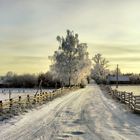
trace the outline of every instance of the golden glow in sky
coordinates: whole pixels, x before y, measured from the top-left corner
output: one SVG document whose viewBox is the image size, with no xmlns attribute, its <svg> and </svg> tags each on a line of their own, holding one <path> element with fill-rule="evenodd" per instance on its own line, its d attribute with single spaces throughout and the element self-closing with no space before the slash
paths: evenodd
<svg viewBox="0 0 140 140">
<path fill-rule="evenodd" d="M 114 69 L 116 66 L 116 64 L 119 64 L 123 72 L 129 72 L 140 73 L 140 7 L 139 9 L 140 1 L 138 0 L 23 0 L 0 0 L 0 74 L 4 74 L 8 71 L 13 71 L 19 73 L 35 73 L 44 72 L 48 70 L 50 63 L 47 57 L 53 54 L 53 53 L 58 47 L 56 40 L 56 35 L 65 35 L 66 28 L 67 29 L 73 30 L 79 34 L 79 38 L 81 42 L 86 42 L 89 47 L 90 56 L 93 56 L 97 53 L 102 53 L 110 62 L 110 68 Z"/>
</svg>

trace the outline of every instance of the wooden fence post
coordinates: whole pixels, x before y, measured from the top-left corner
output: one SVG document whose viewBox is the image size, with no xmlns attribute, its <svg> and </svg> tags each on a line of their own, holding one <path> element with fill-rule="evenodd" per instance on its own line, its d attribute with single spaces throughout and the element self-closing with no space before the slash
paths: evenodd
<svg viewBox="0 0 140 140">
<path fill-rule="evenodd" d="M 52 92 L 50 92 L 50 100 L 52 100 L 52 95 L 51 97 Z"/>
<path fill-rule="evenodd" d="M 28 93 L 26 103 L 26 107 L 29 107 L 30 101 L 30 97 Z"/>
<path fill-rule="evenodd" d="M 40 98 L 40 103 L 42 103 L 42 92 L 39 94 Z"/>
<path fill-rule="evenodd" d="M 1 99 L 0 102 L 0 115 L 3 111 L 3 104 Z"/>
<path fill-rule="evenodd" d="M 12 98 L 8 100 L 10 101 L 9 105 L 9 110 L 11 110 L 13 105 L 13 99 Z"/>
<path fill-rule="evenodd" d="M 37 94 L 37 103 L 41 102 L 38 100 L 40 100 L 40 96 L 41 95 Z"/>
<path fill-rule="evenodd" d="M 126 100 L 126 92 L 124 92 L 124 104 Z"/>
<path fill-rule="evenodd" d="M 45 100 L 48 100 L 48 94 L 49 93 L 45 92 Z"/>
<path fill-rule="evenodd" d="M 21 108 L 21 96 L 19 96 L 18 103 L 19 108 Z"/>
<path fill-rule="evenodd" d="M 134 111 L 135 111 L 136 103 L 136 99 L 134 95 L 133 98 L 134 104 L 133 102 L 134 107 Z"/>
<path fill-rule="evenodd" d="M 119 98 L 121 103 L 121 96 L 122 92 L 120 90 L 119 94 Z"/>
<path fill-rule="evenodd" d="M 21 96 L 19 96 L 19 100 L 18 100 L 20 104 L 21 100 Z"/>
<path fill-rule="evenodd" d="M 133 94 L 132 91 L 129 95 L 129 106 L 131 109 L 132 98 Z"/>
<path fill-rule="evenodd" d="M 34 95 L 33 100 L 33 104 L 36 104 L 36 95 Z"/>
<path fill-rule="evenodd" d="M 31 96 L 27 95 L 27 102 L 30 102 L 30 97 Z"/>
<path fill-rule="evenodd" d="M 42 96 L 43 103 L 45 100 L 45 93 L 43 91 Z"/>
</svg>

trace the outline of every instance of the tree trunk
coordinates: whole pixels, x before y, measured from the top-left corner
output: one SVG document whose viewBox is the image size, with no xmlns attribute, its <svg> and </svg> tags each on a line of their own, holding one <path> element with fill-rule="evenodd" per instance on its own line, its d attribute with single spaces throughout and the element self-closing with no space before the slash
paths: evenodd
<svg viewBox="0 0 140 140">
<path fill-rule="evenodd" d="M 71 87 L 71 76 L 69 76 L 69 87 Z"/>
</svg>

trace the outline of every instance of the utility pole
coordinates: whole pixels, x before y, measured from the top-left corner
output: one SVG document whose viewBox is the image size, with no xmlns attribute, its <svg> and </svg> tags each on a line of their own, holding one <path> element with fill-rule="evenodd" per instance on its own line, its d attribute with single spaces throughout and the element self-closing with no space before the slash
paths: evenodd
<svg viewBox="0 0 140 140">
<path fill-rule="evenodd" d="M 118 88 L 118 79 L 119 81 L 118 77 L 119 79 L 119 74 L 117 73 L 119 73 L 118 69 L 118 65 L 117 63 L 116 75 L 116 88 Z"/>
<path fill-rule="evenodd" d="M 43 83 L 42 79 L 39 84 L 40 93 L 42 93 L 42 81 Z"/>
<path fill-rule="evenodd" d="M 39 83 L 39 86 L 35 94 L 36 96 L 37 94 L 39 91 L 39 89 L 41 94 L 42 92 L 42 81 L 43 83 L 42 79 Z"/>
</svg>

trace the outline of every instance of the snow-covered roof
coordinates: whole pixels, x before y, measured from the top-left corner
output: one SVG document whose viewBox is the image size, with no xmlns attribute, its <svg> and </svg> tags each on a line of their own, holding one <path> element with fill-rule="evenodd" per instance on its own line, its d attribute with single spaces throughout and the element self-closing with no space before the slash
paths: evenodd
<svg viewBox="0 0 140 140">
<path fill-rule="evenodd" d="M 130 80 L 128 76 L 118 76 L 118 81 L 130 81 Z M 110 81 L 117 81 L 117 77 L 115 76 L 108 76 L 107 80 Z"/>
</svg>

